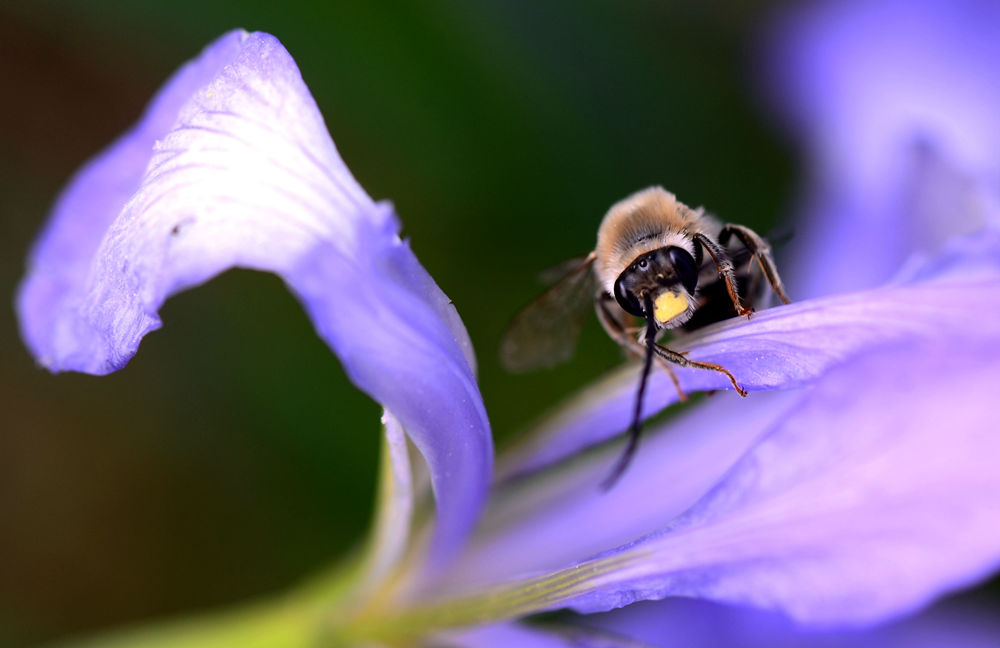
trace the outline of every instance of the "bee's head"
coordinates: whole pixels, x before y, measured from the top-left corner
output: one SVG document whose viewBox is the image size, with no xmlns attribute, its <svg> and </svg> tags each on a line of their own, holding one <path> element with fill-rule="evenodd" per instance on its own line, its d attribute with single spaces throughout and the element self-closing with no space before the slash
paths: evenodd
<svg viewBox="0 0 1000 648">
<path fill-rule="evenodd" d="M 647 319 L 653 318 L 658 327 L 664 328 L 679 326 L 690 317 L 694 310 L 695 303 L 693 298 L 697 285 L 699 270 L 691 254 L 679 247 L 669 246 L 650 251 L 636 258 L 618 277 L 614 285 L 614 295 L 619 305 L 629 314 Z M 647 296 L 652 307 L 652 313 L 646 313 Z"/>
</svg>

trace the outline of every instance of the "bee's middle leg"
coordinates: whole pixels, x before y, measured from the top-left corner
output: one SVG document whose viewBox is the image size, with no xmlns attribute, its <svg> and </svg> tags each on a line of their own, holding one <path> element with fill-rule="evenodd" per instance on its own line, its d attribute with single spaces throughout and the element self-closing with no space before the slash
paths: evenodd
<svg viewBox="0 0 1000 648">
<path fill-rule="evenodd" d="M 688 359 L 685 354 L 673 350 L 659 344 L 655 344 L 653 348 L 659 357 L 664 360 L 678 365 L 684 367 L 691 367 L 711 370 L 719 372 L 727 376 L 736 391 L 742 396 L 746 396 L 747 392 L 743 387 L 739 385 L 734 376 L 729 370 L 717 364 L 713 363 L 696 361 Z"/>
</svg>

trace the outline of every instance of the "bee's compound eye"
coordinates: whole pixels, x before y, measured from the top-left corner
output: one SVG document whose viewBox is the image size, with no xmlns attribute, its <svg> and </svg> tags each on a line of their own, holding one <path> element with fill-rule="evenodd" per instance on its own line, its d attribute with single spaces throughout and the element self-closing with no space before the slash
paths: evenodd
<svg viewBox="0 0 1000 648">
<path fill-rule="evenodd" d="M 689 294 L 694 294 L 697 285 L 699 270 L 693 258 L 686 250 L 676 247 L 670 247 L 668 251 L 669 258 L 676 274 L 682 284 Z"/>
<path fill-rule="evenodd" d="M 632 315 L 638 317 L 645 317 L 639 300 L 633 292 L 624 286 L 624 274 L 615 282 L 614 289 L 614 297 L 623 310 Z"/>
</svg>

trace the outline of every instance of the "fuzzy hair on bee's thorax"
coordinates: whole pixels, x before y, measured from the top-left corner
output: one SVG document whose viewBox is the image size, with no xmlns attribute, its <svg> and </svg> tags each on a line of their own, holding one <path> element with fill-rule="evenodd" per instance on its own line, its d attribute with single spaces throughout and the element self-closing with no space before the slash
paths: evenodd
<svg viewBox="0 0 1000 648">
<path fill-rule="evenodd" d="M 637 192 L 613 205 L 604 217 L 598 231 L 595 253 L 595 271 L 600 282 L 606 291 L 613 294 L 615 281 L 625 268 L 641 255 L 663 247 L 676 246 L 695 256 L 693 235 L 701 232 L 715 239 L 721 226 L 700 207 L 693 209 L 678 201 L 673 194 L 658 186 L 654 186 Z"/>
</svg>

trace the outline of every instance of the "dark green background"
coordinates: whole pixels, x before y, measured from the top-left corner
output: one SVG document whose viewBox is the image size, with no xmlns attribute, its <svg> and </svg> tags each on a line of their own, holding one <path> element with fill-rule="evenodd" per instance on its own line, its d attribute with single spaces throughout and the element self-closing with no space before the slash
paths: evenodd
<svg viewBox="0 0 1000 648">
<path fill-rule="evenodd" d="M 509 317 L 538 291 L 538 271 L 592 249 L 596 226 L 608 205 L 638 188 L 660 182 L 690 204 L 704 204 L 724 218 L 767 230 L 782 217 L 796 179 L 791 157 L 771 129 L 755 93 L 752 40 L 767 7 L 761 3 L 612 2 L 327 2 L 200 1 L 4 3 L 0 9 L 0 61 L 4 82 L 0 139 L 0 284 L 10 303 L 28 247 L 68 174 L 135 120 L 149 97 L 170 72 L 222 32 L 238 26 L 277 34 L 297 61 L 347 162 L 372 197 L 393 199 L 417 254 L 459 309 L 479 353 L 482 390 L 500 446 L 552 403 L 620 361 L 618 352 L 592 321 L 584 331 L 581 355 L 568 367 L 533 375 L 509 376 L 499 368 L 494 349 Z M 379 408 L 346 381 L 335 357 L 318 341 L 300 308 L 274 276 L 236 271 L 170 301 L 162 313 L 166 328 L 148 337 L 131 365 L 113 376 L 51 375 L 36 368 L 20 343 L 11 307 L 0 317 L 0 422 L 0 645 L 14 645 L 217 605 L 285 587 L 336 557 L 360 538 L 369 518 L 376 460 Z"/>
</svg>

